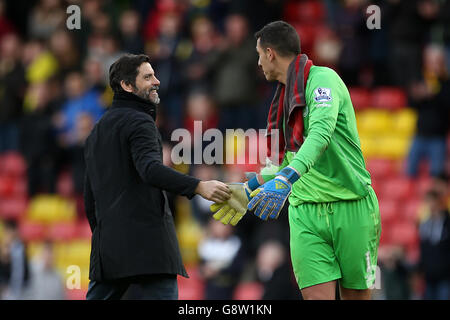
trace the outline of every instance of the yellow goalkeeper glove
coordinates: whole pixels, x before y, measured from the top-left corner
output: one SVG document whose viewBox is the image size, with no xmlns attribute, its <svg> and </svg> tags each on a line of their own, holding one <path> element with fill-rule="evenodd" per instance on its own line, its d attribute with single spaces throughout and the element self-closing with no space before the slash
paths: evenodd
<svg viewBox="0 0 450 320">
<path fill-rule="evenodd" d="M 210 206 L 210 210 L 214 213 L 213 218 L 216 220 L 220 221 L 224 224 L 230 224 L 234 226 L 240 221 L 247 211 L 247 206 L 250 200 L 250 193 L 253 191 L 248 187 L 247 183 L 227 183 L 232 193 L 230 198 L 228 201 L 221 203 L 215 203 Z"/>
</svg>

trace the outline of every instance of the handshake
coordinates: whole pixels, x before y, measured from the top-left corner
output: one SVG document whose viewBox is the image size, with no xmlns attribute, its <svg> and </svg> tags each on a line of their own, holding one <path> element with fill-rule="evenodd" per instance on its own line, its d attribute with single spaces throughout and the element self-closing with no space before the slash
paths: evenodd
<svg viewBox="0 0 450 320">
<path fill-rule="evenodd" d="M 290 167 L 286 167 L 279 172 L 275 178 L 265 183 L 261 184 L 258 180 L 256 175 L 244 183 L 230 183 L 226 184 L 231 192 L 231 195 L 228 200 L 221 202 L 217 202 L 211 205 L 210 210 L 214 213 L 213 218 L 220 221 L 224 224 L 230 224 L 235 226 L 242 218 L 246 214 L 247 210 L 251 211 L 262 220 L 273 219 L 277 219 L 285 203 L 291 192 L 292 184 L 299 179 L 299 175 L 296 170 Z"/>
</svg>

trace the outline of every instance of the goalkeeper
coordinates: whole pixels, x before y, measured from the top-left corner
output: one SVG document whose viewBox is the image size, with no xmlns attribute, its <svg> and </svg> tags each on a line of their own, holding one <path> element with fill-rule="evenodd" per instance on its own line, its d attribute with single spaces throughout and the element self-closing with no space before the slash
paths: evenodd
<svg viewBox="0 0 450 320">
<path fill-rule="evenodd" d="M 213 205 L 211 210 L 215 212 L 214 218 L 235 225 L 245 213 L 245 206 L 261 219 L 276 219 L 289 196 L 289 207 L 290 245 L 292 263 L 297 282 L 305 299 L 334 299 L 338 279 L 341 299 L 371 299 L 370 287 L 374 284 L 379 240 L 381 231 L 378 201 L 371 184 L 370 175 L 366 169 L 358 135 L 354 111 L 348 90 L 336 72 L 326 67 L 314 66 L 305 54 L 300 54 L 300 41 L 297 33 L 291 25 L 281 21 L 277 21 L 268 24 L 255 34 L 259 59 L 258 63 L 268 81 L 278 81 L 278 86 L 269 111 L 267 131 L 268 137 L 278 128 L 280 133 L 280 150 L 270 150 L 268 155 L 282 163 L 275 169 L 267 167 L 244 184 L 235 184 L 232 190 L 232 198 L 228 202 Z"/>
</svg>

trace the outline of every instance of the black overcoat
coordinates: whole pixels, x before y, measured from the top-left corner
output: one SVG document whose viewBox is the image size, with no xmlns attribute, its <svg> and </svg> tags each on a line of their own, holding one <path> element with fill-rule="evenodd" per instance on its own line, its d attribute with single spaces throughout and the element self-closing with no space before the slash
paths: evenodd
<svg viewBox="0 0 450 320">
<path fill-rule="evenodd" d="M 92 236 L 89 279 L 99 281 L 118 279 L 126 277 L 155 274 L 177 274 L 188 277 L 182 262 L 172 214 L 169 207 L 165 190 L 191 198 L 195 195 L 194 191 L 199 183 L 198 179 L 180 173 L 162 164 L 162 145 L 161 136 L 155 124 L 156 107 L 132 93 L 121 93 L 115 95 L 111 106 L 96 124 L 86 141 L 84 152 L 86 164 L 86 171 L 84 197 L 86 214 L 92 230 Z"/>
</svg>

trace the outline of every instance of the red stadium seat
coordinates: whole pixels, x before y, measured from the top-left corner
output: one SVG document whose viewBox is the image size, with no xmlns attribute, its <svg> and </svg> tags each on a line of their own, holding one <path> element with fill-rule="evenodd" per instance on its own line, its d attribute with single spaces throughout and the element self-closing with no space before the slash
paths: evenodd
<svg viewBox="0 0 450 320">
<path fill-rule="evenodd" d="M 15 152 L 9 152 L 5 154 L 4 154 L 1 159 L 2 164 L 0 169 L 3 173 L 4 174 L 12 176 L 25 176 L 26 172 L 26 166 L 27 168 L 25 161 L 21 155 L 19 153 Z"/>
<path fill-rule="evenodd" d="M 395 172 L 394 171 L 394 164 L 392 160 L 384 158 L 373 158 L 366 161 L 366 167 L 372 177 L 376 179 L 384 179 L 384 178 L 393 176 Z"/>
<path fill-rule="evenodd" d="M 243 282 L 245 283 L 240 283 L 236 288 L 233 296 L 233 300 L 261 300 L 261 299 L 263 295 L 263 287 L 260 283 L 256 282 Z"/>
<path fill-rule="evenodd" d="M 56 241 L 68 241 L 73 239 L 77 237 L 78 232 L 77 225 L 74 223 L 68 223 L 64 222 L 62 223 L 58 223 L 51 225 L 48 231 L 48 236 L 51 240 Z"/>
<path fill-rule="evenodd" d="M 13 188 L 13 194 L 14 196 L 23 197 L 27 197 L 28 195 L 28 188 L 27 179 L 19 178 L 17 178 L 14 183 Z"/>
<path fill-rule="evenodd" d="M 430 164 L 428 159 L 423 159 L 420 163 L 418 167 L 418 176 L 422 178 L 426 178 L 430 176 Z"/>
<path fill-rule="evenodd" d="M 376 178 L 372 177 L 371 178 L 371 185 L 377 195 L 379 194 L 379 184 L 380 184 Z"/>
<path fill-rule="evenodd" d="M 201 281 L 197 280 L 187 279 L 183 277 L 178 277 L 179 297 L 180 300 L 203 300 L 204 298 L 204 283 Z"/>
<path fill-rule="evenodd" d="M 415 191 L 418 197 L 423 197 L 426 192 L 431 188 L 432 184 L 432 180 L 430 176 L 422 176 L 415 180 L 414 181 L 413 183 Z"/>
<path fill-rule="evenodd" d="M 77 228 L 77 236 L 78 238 L 91 239 L 92 233 L 89 223 L 87 221 L 83 221 L 83 222 L 78 223 Z"/>
<path fill-rule="evenodd" d="M 29 241 L 40 241 L 44 239 L 46 235 L 46 227 L 41 224 L 24 220 L 20 223 L 19 227 L 19 231 L 23 240 L 28 242 Z"/>
<path fill-rule="evenodd" d="M 66 292 L 66 299 L 69 300 L 86 300 L 86 296 L 87 290 L 77 289 L 66 289 L 65 294 Z"/>
<path fill-rule="evenodd" d="M 10 197 L 13 193 L 14 187 L 14 183 L 15 181 L 13 177 L 5 175 L 0 175 L 0 199 L 2 198 L 6 198 Z"/>
<path fill-rule="evenodd" d="M 380 214 L 382 222 L 385 223 L 383 222 L 389 223 L 395 220 L 399 215 L 399 206 L 398 202 L 394 200 L 384 199 L 379 201 Z"/>
<path fill-rule="evenodd" d="M 322 1 L 312 0 L 306 1 L 292 1 L 286 4 L 284 10 L 284 17 L 286 21 L 293 22 L 320 22 L 324 20 L 326 13 L 325 7 Z"/>
<path fill-rule="evenodd" d="M 11 197 L 13 198 L 3 199 L 0 202 L 0 217 L 4 218 L 5 219 L 18 219 L 22 217 L 25 213 L 28 205 L 27 199 L 24 197 Z"/>
<path fill-rule="evenodd" d="M 399 245 L 410 248 L 414 247 L 417 243 L 418 236 L 417 232 L 417 228 L 414 223 L 404 222 L 398 222 L 390 227 L 390 231 L 389 238 L 393 244 Z"/>
<path fill-rule="evenodd" d="M 415 245 L 415 244 L 413 245 L 408 247 L 406 251 L 406 258 L 410 264 L 415 265 L 418 261 L 420 257 L 420 250 L 419 245 Z"/>
<path fill-rule="evenodd" d="M 196 267 L 192 267 L 186 266 L 186 270 L 190 278 L 188 279 L 182 277 L 178 277 L 179 297 L 180 300 L 204 300 L 204 284 L 203 280 L 199 276 L 198 271 Z"/>
<path fill-rule="evenodd" d="M 326 25 L 318 23 L 305 23 L 307 24 L 299 23 L 292 23 L 293 27 L 295 28 L 299 35 L 301 40 L 301 44 L 302 52 L 313 52 L 314 43 L 318 37 L 318 35 L 322 33 L 329 32 L 329 28 Z"/>
<path fill-rule="evenodd" d="M 66 171 L 66 172 L 61 173 L 58 178 L 57 185 L 57 193 L 62 196 L 67 197 L 71 197 L 74 193 L 74 186 L 72 176 L 70 172 Z"/>
<path fill-rule="evenodd" d="M 390 224 L 388 223 L 384 223 L 383 220 L 381 224 L 382 228 L 380 239 L 380 246 L 383 245 L 390 245 L 391 243 L 389 236 L 390 234 L 390 228 L 389 230 Z"/>
<path fill-rule="evenodd" d="M 372 101 L 371 92 L 368 90 L 363 88 L 355 87 L 350 87 L 349 91 L 354 109 L 357 111 L 358 110 L 362 110 L 371 107 Z"/>
<path fill-rule="evenodd" d="M 407 100 L 404 91 L 398 88 L 392 87 L 380 87 L 382 88 L 375 89 L 372 94 L 372 103 L 373 107 L 381 109 L 396 110 L 403 108 L 407 106 Z"/>
<path fill-rule="evenodd" d="M 0 198 L 21 197 L 27 197 L 27 186 L 26 179 L 20 177 L 16 177 L 8 175 L 0 175 Z"/>
<path fill-rule="evenodd" d="M 405 177 L 399 176 L 390 179 L 386 179 L 380 187 L 380 194 L 383 199 L 388 199 L 397 200 L 401 201 L 406 199 L 414 193 L 414 189 L 411 181 Z"/>
<path fill-rule="evenodd" d="M 413 199 L 408 199 L 402 206 L 401 214 L 404 221 L 414 223 L 418 223 L 419 215 L 419 211 L 421 203 L 421 201 L 416 199 L 417 198 L 411 198 Z"/>
</svg>

